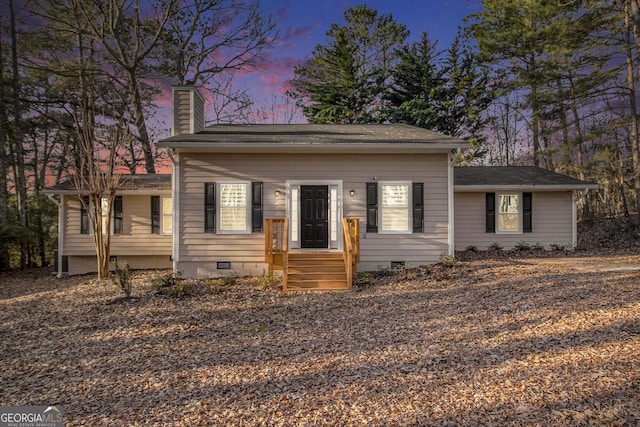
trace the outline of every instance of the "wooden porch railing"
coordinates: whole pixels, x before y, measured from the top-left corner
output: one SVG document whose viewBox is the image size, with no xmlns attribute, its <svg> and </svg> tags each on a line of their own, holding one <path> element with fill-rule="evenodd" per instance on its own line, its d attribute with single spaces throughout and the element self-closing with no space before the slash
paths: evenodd
<svg viewBox="0 0 640 427">
<path fill-rule="evenodd" d="M 275 270 L 283 270 L 283 292 L 287 291 L 289 252 L 288 243 L 289 227 L 287 218 L 267 218 L 265 221 L 265 261 L 268 266 L 268 271 L 270 278 Z M 355 218 L 343 218 L 342 222 L 343 234 L 343 246 L 344 258 L 347 286 L 351 287 L 354 275 L 356 274 L 356 267 L 360 260 L 360 250 L 359 219 Z"/>
<path fill-rule="evenodd" d="M 347 284 L 351 288 L 354 275 L 357 273 L 356 266 L 359 261 L 360 254 L 359 241 L 359 219 L 355 218 L 343 218 L 343 236 L 344 242 L 343 246 L 345 267 L 347 278 Z"/>
<path fill-rule="evenodd" d="M 268 265 L 268 274 L 272 278 L 274 269 L 283 270 L 283 291 L 286 291 L 287 281 L 288 247 L 288 218 L 267 218 L 265 221 L 265 261 Z"/>
</svg>

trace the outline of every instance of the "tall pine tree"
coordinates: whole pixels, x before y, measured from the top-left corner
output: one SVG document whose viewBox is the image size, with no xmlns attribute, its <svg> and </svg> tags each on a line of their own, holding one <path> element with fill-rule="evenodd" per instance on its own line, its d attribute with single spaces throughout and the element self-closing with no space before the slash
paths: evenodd
<svg viewBox="0 0 640 427">
<path fill-rule="evenodd" d="M 324 44 L 317 45 L 312 52 L 312 58 L 306 63 L 295 68 L 295 76 L 292 80 L 293 94 L 303 105 L 303 113 L 311 123 L 369 123 L 382 120 L 385 101 L 382 95 L 389 83 L 396 60 L 396 52 L 402 45 L 408 34 L 406 27 L 396 22 L 391 15 L 378 15 L 377 11 L 365 5 L 360 5 L 345 11 L 345 26 L 333 24 L 327 32 L 328 41 Z"/>
</svg>

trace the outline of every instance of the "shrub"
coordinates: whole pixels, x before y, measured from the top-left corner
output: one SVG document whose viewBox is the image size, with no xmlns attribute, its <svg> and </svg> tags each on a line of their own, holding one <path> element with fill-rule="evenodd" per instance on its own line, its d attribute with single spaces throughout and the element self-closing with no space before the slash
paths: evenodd
<svg viewBox="0 0 640 427">
<path fill-rule="evenodd" d="M 128 264 L 125 264 L 122 270 L 118 265 L 116 260 L 114 263 L 114 272 L 111 273 L 111 282 L 122 290 L 126 297 L 129 298 L 132 292 L 132 283 L 130 270 Z"/>
<path fill-rule="evenodd" d="M 353 280 L 353 285 L 358 286 L 369 286 L 374 284 L 374 279 L 372 274 L 368 272 L 361 272 L 357 273 Z"/>
<path fill-rule="evenodd" d="M 174 274 L 170 272 L 168 273 L 154 276 L 151 280 L 152 285 L 158 294 L 166 295 L 178 298 L 181 298 L 190 295 L 192 292 L 192 288 L 190 284 L 179 278 L 179 273 Z"/>
<path fill-rule="evenodd" d="M 532 249 L 536 251 L 544 251 L 544 246 L 539 242 L 538 242 L 532 246 Z"/>
<path fill-rule="evenodd" d="M 560 245 L 555 243 L 550 244 L 551 251 L 563 251 L 565 250 L 565 246 L 564 245 Z"/>
<path fill-rule="evenodd" d="M 466 247 L 465 250 L 471 252 L 477 252 L 478 250 L 478 248 L 477 247 L 473 245 L 470 245 Z"/>
<path fill-rule="evenodd" d="M 173 286 L 178 282 L 179 278 L 179 273 L 175 275 L 171 272 L 159 275 L 155 275 L 151 280 L 151 283 L 154 289 L 159 290 L 163 288 L 167 288 Z"/>
<path fill-rule="evenodd" d="M 526 251 L 530 249 L 531 248 L 529 244 L 527 242 L 523 241 L 520 241 L 515 244 L 514 248 L 519 251 Z"/>
<path fill-rule="evenodd" d="M 489 251 L 501 251 L 503 248 L 501 244 L 497 242 L 493 242 L 488 248 Z"/>
<path fill-rule="evenodd" d="M 227 288 L 235 284 L 238 278 L 236 275 L 229 275 L 231 276 L 226 276 L 214 279 L 210 279 L 205 282 L 206 286 L 215 294 L 219 294 L 224 292 L 226 288 Z"/>
<path fill-rule="evenodd" d="M 260 289 L 265 291 L 269 290 L 273 290 L 279 287 L 283 278 L 274 274 L 270 275 L 266 274 L 262 276 L 260 284 Z"/>
<path fill-rule="evenodd" d="M 450 268 L 455 266 L 459 263 L 459 259 L 457 257 L 450 255 L 444 255 L 444 254 L 440 256 L 440 261 L 443 266 L 446 267 Z"/>
<path fill-rule="evenodd" d="M 188 296 L 192 294 L 192 287 L 187 281 L 183 280 L 178 280 L 172 287 L 168 288 L 168 295 L 172 297 L 179 298 L 183 298 Z"/>
</svg>

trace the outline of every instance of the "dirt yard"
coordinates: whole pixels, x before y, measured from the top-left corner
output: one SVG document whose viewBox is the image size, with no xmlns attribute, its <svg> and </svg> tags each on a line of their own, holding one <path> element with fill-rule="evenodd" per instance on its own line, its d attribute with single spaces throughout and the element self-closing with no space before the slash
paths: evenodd
<svg viewBox="0 0 640 427">
<path fill-rule="evenodd" d="M 0 405 L 62 405 L 67 426 L 94 425 L 283 425 L 583 425 L 640 425 L 640 255 L 592 258 L 509 258 L 467 260 L 450 269 L 442 266 L 361 276 L 358 285 L 346 292 L 284 294 L 261 287 L 259 279 L 240 279 L 231 285 L 189 282 L 185 288 L 192 295 L 182 298 L 158 294 L 150 284 L 151 272 L 136 273 L 133 298 L 125 300 L 114 285 L 87 277 L 55 279 L 46 271 L 0 275 Z"/>
</svg>

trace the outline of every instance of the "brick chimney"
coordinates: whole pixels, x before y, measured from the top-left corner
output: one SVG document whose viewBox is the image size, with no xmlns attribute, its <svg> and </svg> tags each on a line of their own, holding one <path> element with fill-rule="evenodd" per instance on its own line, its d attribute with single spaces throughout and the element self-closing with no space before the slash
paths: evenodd
<svg viewBox="0 0 640 427">
<path fill-rule="evenodd" d="M 172 86 L 172 136 L 182 134 L 191 134 L 201 132 L 204 128 L 204 99 L 199 90 L 193 85 Z"/>
</svg>

